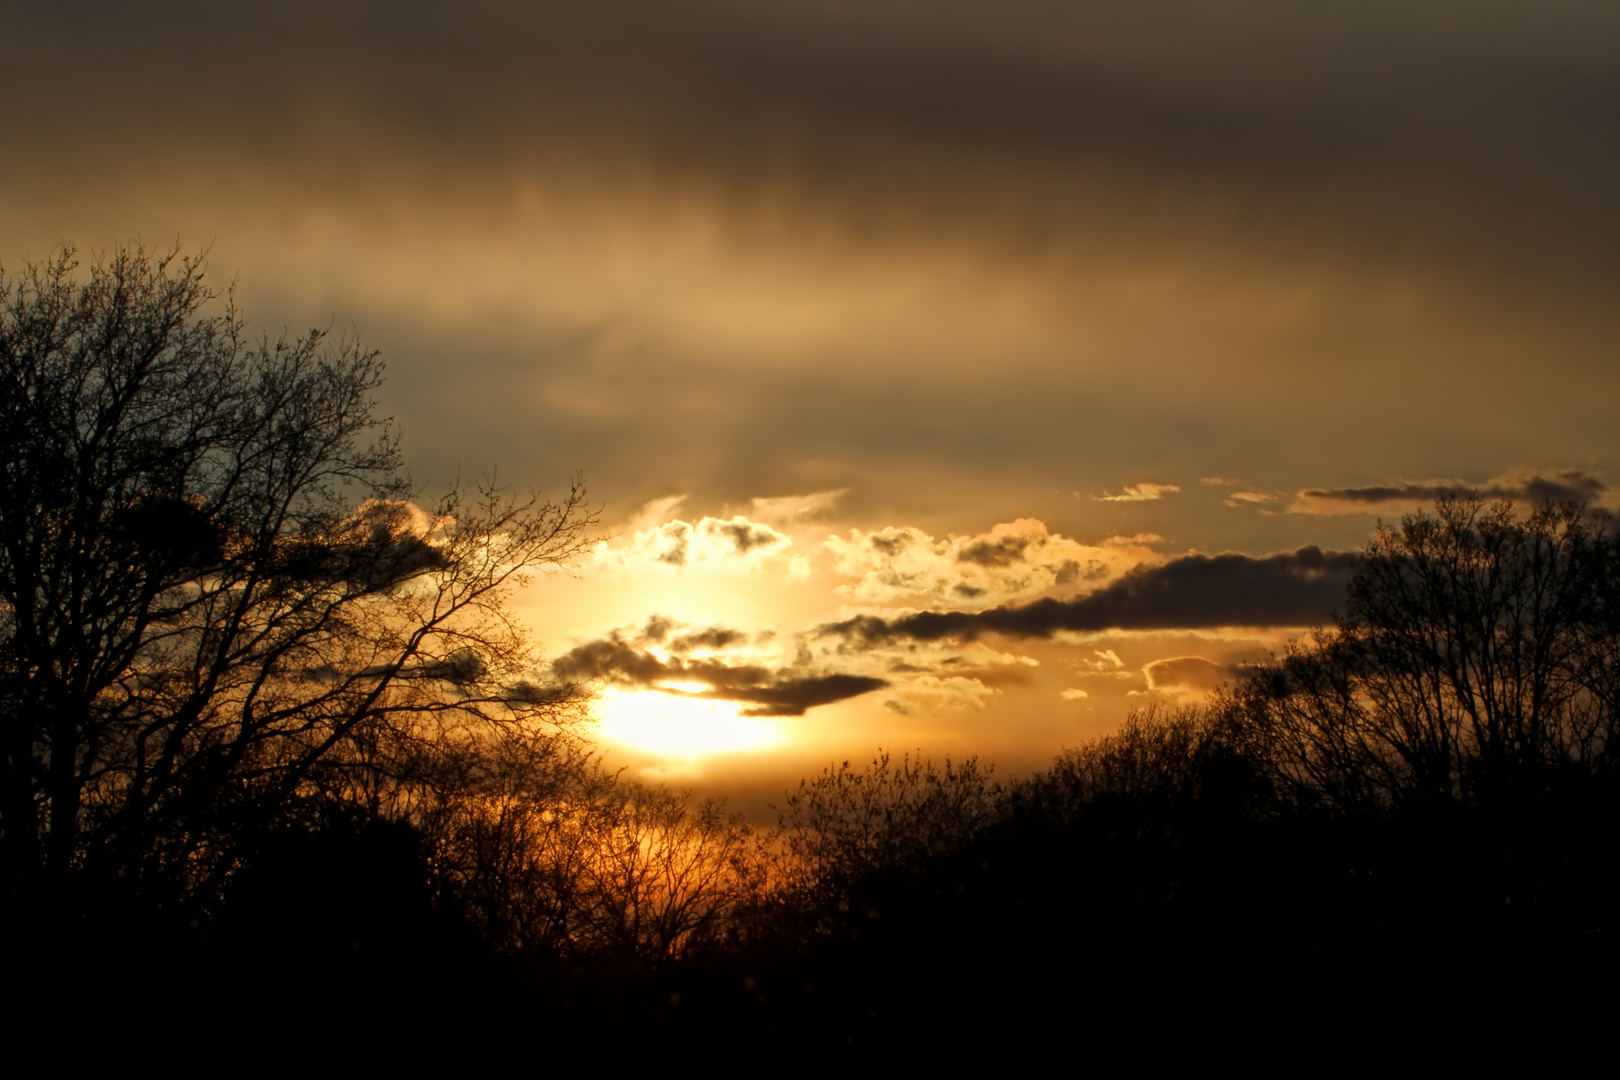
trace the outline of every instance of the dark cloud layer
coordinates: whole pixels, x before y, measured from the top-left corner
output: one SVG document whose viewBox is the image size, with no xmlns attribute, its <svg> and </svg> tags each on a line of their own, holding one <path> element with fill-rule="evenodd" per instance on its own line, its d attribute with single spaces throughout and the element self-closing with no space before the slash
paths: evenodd
<svg viewBox="0 0 1620 1080">
<path fill-rule="evenodd" d="M 143 231 L 149 243 L 218 241 L 217 282 L 239 270 L 254 323 L 357 324 L 390 358 L 389 408 L 406 423 L 413 469 L 434 479 L 496 463 L 537 487 L 578 465 L 618 507 L 681 490 L 719 499 L 852 486 L 848 509 L 928 525 L 947 484 L 963 513 L 933 518 L 941 529 L 1032 513 L 1072 532 L 1093 528 L 1034 495 L 1220 472 L 1292 492 L 1320 478 L 1477 475 L 1526 459 L 1610 465 L 1620 213 L 1620 5 L 1569 0 L 1232 0 L 723 0 L 214 2 L 9 4 L 0 51 L 7 89 L 7 169 L 0 171 L 0 264 L 68 240 L 95 247 Z M 1358 542 L 1352 532 L 1235 515 L 1195 542 L 1247 550 Z M 742 327 L 668 318 L 658 305 L 690 242 L 711 275 L 691 275 Z M 581 295 L 544 302 L 553 265 L 622 246 L 624 261 L 577 273 Z M 864 266 L 897 295 L 841 308 Z M 768 301 L 802 296 L 811 328 L 771 317 Z M 1098 502 L 1087 511 L 1193 514 L 1180 506 Z M 433 263 L 489 251 L 487 297 L 470 268 Z M 1195 541 L 1179 522 L 1151 527 Z M 690 554 L 672 538 L 667 563 Z"/>
<path fill-rule="evenodd" d="M 1271 219 L 1297 244 L 1299 219 L 1332 217 L 1343 241 L 1369 228 L 1380 241 L 1446 235 L 1446 245 L 1522 260 L 1536 249 L 1615 269 L 1616 210 L 1608 195 L 1620 179 L 1620 81 L 1615 78 L 1620 26 L 1612 5 L 1559 3 L 1385 4 L 1375 2 L 1210 4 L 1186 0 L 1059 5 L 1033 0 L 998 3 L 668 3 L 646 0 L 433 3 L 405 0 L 310 4 L 108 3 L 12 11 L 0 55 L 7 71 L 11 141 L 133 147 L 170 158 L 235 153 L 306 183 L 353 184 L 373 166 L 388 176 L 455 174 L 474 186 L 546 166 L 583 167 L 590 178 L 703 186 L 725 197 L 815 203 L 861 232 L 994 218 L 1024 242 L 1046 242 L 1082 185 L 1104 176 L 1150 220 L 1189 209 L 1188 191 L 1219 219 L 1237 213 L 1248 231 Z M 1154 177 L 1151 189 L 1117 180 Z"/>
<path fill-rule="evenodd" d="M 1299 492 L 1299 498 L 1306 504 L 1320 502 L 1374 505 L 1388 503 L 1427 503 L 1438 499 L 1477 496 L 1490 500 L 1506 500 L 1525 503 L 1554 502 L 1591 503 L 1609 492 L 1608 484 L 1580 470 L 1564 470 L 1550 476 L 1532 475 L 1474 485 L 1459 482 L 1447 483 L 1415 483 L 1331 489 L 1310 489 Z"/>
<path fill-rule="evenodd" d="M 1306 626 L 1324 623 L 1342 606 L 1357 556 L 1309 547 L 1259 558 L 1239 554 L 1189 555 L 1152 569 L 1140 569 L 1095 592 L 1063 600 L 1047 598 L 1025 605 L 1005 605 L 978 612 L 923 612 L 890 620 L 866 615 L 824 627 L 822 633 L 864 643 L 910 640 L 971 639 L 990 632 L 1016 638 L 1047 637 L 1059 631 L 1096 631 L 1112 629 L 1188 629 L 1227 626 Z"/>
<path fill-rule="evenodd" d="M 732 665 L 717 659 L 660 658 L 620 638 L 612 637 L 583 643 L 552 662 L 553 671 L 562 679 L 582 681 L 603 680 L 633 685 L 679 695 L 739 702 L 754 706 L 741 711 L 744 716 L 798 716 L 815 706 L 831 704 L 889 686 L 884 679 L 840 673 L 808 674 L 771 670 L 761 665 Z M 693 682 L 705 684 L 707 689 L 691 693 L 662 686 L 668 682 Z"/>
</svg>

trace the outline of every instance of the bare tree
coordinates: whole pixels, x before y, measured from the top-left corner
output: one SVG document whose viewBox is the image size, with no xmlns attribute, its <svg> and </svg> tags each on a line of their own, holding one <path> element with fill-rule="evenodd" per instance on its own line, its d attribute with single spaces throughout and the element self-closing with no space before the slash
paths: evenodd
<svg viewBox="0 0 1620 1080">
<path fill-rule="evenodd" d="M 1442 802 L 1484 803 L 1506 797 L 1518 800 L 1556 771 L 1608 769 L 1615 747 L 1617 647 L 1619 643 L 1615 541 L 1606 522 L 1577 506 L 1543 506 L 1520 518 L 1507 503 L 1487 507 L 1477 497 L 1438 501 L 1433 513 L 1409 514 L 1398 528 L 1381 527 L 1364 551 L 1350 589 L 1346 616 L 1335 627 L 1291 648 L 1281 660 L 1252 670 L 1225 707 L 1240 723 L 1285 792 L 1303 801 L 1355 808 Z"/>
<path fill-rule="evenodd" d="M 1143 819 L 1166 816 L 1187 809 L 1195 800 L 1206 799 L 1219 781 L 1242 782 L 1241 765 L 1228 726 L 1217 712 L 1199 706 L 1174 709 L 1156 704 L 1130 713 L 1117 731 L 1059 754 L 1049 769 L 1016 786 L 1013 797 L 1021 812 L 1041 814 L 1055 824 L 1074 825 L 1073 817 L 1107 803 L 1124 803 Z"/>
<path fill-rule="evenodd" d="M 937 855 L 958 849 L 996 818 L 1003 791 L 992 778 L 992 767 L 981 765 L 976 756 L 958 764 L 947 761 L 942 769 L 920 756 L 904 755 L 898 764 L 882 749 L 864 769 L 856 769 L 847 761 L 826 767 L 818 778 L 803 781 L 785 801 L 778 830 L 778 887 L 784 896 L 814 906 L 837 902 L 849 885 L 874 871 L 918 868 Z"/>
<path fill-rule="evenodd" d="M 452 780 L 422 786 L 410 816 L 428 839 L 441 886 L 455 896 L 464 914 L 495 952 L 521 956 L 612 956 L 658 962 L 681 955 L 697 944 L 722 937 L 735 927 L 738 911 L 755 900 L 764 880 L 751 829 L 715 799 L 695 802 L 690 794 L 642 784 L 603 770 L 596 755 L 582 744 L 559 739 L 535 740 L 525 747 L 510 738 L 498 747 L 479 747 L 462 758 L 468 767 Z"/>
<path fill-rule="evenodd" d="M 6 885 L 13 894 L 47 895 L 84 872 L 195 899 L 207 896 L 232 866 L 238 839 L 296 812 L 300 799 L 324 795 L 381 804 L 433 749 L 558 727 L 579 707 L 580 695 L 537 678 L 538 660 L 505 602 L 530 573 L 564 567 L 585 549 L 594 520 L 578 481 L 559 503 L 512 499 L 488 483 L 472 494 L 456 489 L 425 510 L 412 500 L 392 432 L 374 413 L 383 368 L 375 352 L 317 329 L 295 340 L 249 337 L 239 310 L 204 285 L 204 260 L 125 247 L 81 270 L 70 248 L 0 280 L 0 815 Z"/>
<path fill-rule="evenodd" d="M 593 902 L 582 910 L 587 939 L 615 952 L 662 959 L 680 954 L 693 944 L 719 936 L 728 928 L 736 911 L 753 897 L 761 874 L 754 853 L 752 832 L 738 815 L 728 814 L 720 801 L 709 799 L 693 805 L 689 794 L 631 783 L 612 793 L 582 825 L 590 850 L 583 878 Z"/>
</svg>

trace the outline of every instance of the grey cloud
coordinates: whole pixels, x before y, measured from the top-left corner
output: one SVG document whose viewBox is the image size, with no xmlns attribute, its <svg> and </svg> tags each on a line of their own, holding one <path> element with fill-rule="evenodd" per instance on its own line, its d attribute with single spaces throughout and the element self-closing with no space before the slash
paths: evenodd
<svg viewBox="0 0 1620 1080">
<path fill-rule="evenodd" d="M 596 317 L 507 339 L 499 319 L 442 325 L 432 303 L 409 308 L 417 323 L 388 325 L 396 310 L 312 280 L 313 308 L 272 309 L 273 319 L 356 319 L 391 358 L 390 408 L 407 421 L 417 474 L 450 475 L 460 461 L 536 470 L 520 480 L 544 487 L 560 447 L 616 503 L 667 493 L 673 479 L 719 498 L 857 484 L 856 510 L 909 515 L 938 507 L 937 482 L 1102 488 L 1123 473 L 1068 474 L 1106 445 L 1149 475 L 1200 475 L 1212 444 L 1241 442 L 1259 460 L 1308 455 L 1310 469 L 1393 442 L 1380 433 L 1421 427 L 1457 461 L 1506 461 L 1497 448 L 1565 441 L 1553 461 L 1609 454 L 1600 402 L 1612 385 L 1613 297 L 1620 272 L 1618 6 L 1585 1 L 1420 6 L 1375 0 L 1132 3 L 666 0 L 214 3 L 11 4 L 0 48 L 8 89 L 8 160 L 52 163 L 0 176 L 9 260 L 65 237 L 97 245 L 139 228 L 151 239 L 219 237 L 219 270 L 256 290 L 264 273 L 231 246 L 264 222 L 299 221 L 296 204 L 317 210 L 308 234 L 285 230 L 289 249 L 366 264 L 376 236 L 442 221 L 446 237 L 480 226 L 503 230 L 528 197 L 701 225 L 740 250 L 801 251 L 836 268 L 848 252 L 955 253 L 992 276 L 1115 281 L 1118 262 L 1170 284 L 1164 317 L 1108 328 L 1064 344 L 1035 380 L 964 375 L 946 354 L 932 383 L 884 370 L 892 348 L 846 317 L 852 341 L 824 349 L 831 361 L 860 364 L 857 377 L 778 364 L 697 364 L 650 332 L 645 364 L 585 348 Z M 1312 299 L 1294 329 L 1223 342 L 1191 322 L 1198 344 L 1150 336 L 1214 299 L 1202 283 L 1274 279 Z M 1140 360 L 1185 353 L 1217 375 L 1195 421 L 1160 397 L 1182 381 Z M 570 394 L 494 393 L 452 361 L 473 353 Z M 1424 285 L 1454 278 L 1486 318 L 1433 305 Z M 1388 452 L 1369 467 L 1384 475 L 1445 466 Z M 1380 313 L 1385 284 L 1432 316 Z M 1478 328 L 1481 341 L 1524 341 L 1493 358 L 1453 326 Z M 1540 354 L 1570 358 L 1562 373 L 1522 377 Z M 1324 421 L 1301 425 L 1294 397 L 1325 402 Z M 636 328 L 635 295 L 599 305 Z M 1395 342 L 1417 361 L 1366 371 Z M 235 211 L 181 213 L 198 191 Z M 1209 544 L 1253 547 L 1254 534 L 1223 533 Z M 1373 296 L 1336 291 L 1363 273 Z M 1595 392 L 1572 395 L 1570 375 L 1591 377 Z"/>
<path fill-rule="evenodd" d="M 1342 606 L 1357 556 L 1350 553 L 1325 552 L 1313 545 L 1256 559 L 1242 554 L 1188 555 L 1155 568 L 1142 568 L 1095 592 L 1062 600 L 1046 598 L 1022 606 L 1005 605 L 978 612 L 926 611 L 889 620 L 866 615 L 823 627 L 821 633 L 863 643 L 878 643 L 906 639 L 928 641 L 946 639 L 969 640 L 989 632 L 1017 638 L 1044 638 L 1060 631 L 1196 628 L 1227 626 L 1306 626 L 1324 623 Z"/>
<path fill-rule="evenodd" d="M 913 539 L 910 534 L 903 532 L 896 532 L 891 535 L 873 534 L 868 537 L 868 543 L 875 550 L 890 558 L 896 556 L 905 550 L 911 544 Z"/>
<path fill-rule="evenodd" d="M 677 521 L 666 524 L 662 530 L 665 536 L 673 539 L 674 543 L 656 557 L 659 562 L 681 567 L 686 565 L 689 553 L 689 540 L 692 530 L 686 523 Z"/>
<path fill-rule="evenodd" d="M 1333 489 L 1309 489 L 1300 491 L 1293 509 L 1297 512 L 1319 512 L 1331 509 L 1333 504 L 1370 507 L 1393 503 L 1427 503 L 1442 498 L 1476 495 L 1489 500 L 1504 499 L 1517 502 L 1593 502 L 1609 492 L 1609 486 L 1598 478 L 1576 468 L 1547 475 L 1533 474 L 1495 479 L 1479 485 L 1456 482 L 1409 483 Z"/>
<path fill-rule="evenodd" d="M 723 649 L 749 641 L 749 635 L 741 631 L 719 626 L 713 626 L 683 634 L 670 642 L 669 648 L 677 652 L 688 652 L 696 648 Z"/>
<path fill-rule="evenodd" d="M 638 635 L 637 645 L 667 643 L 669 650 L 683 653 L 699 648 L 719 650 L 748 642 L 751 636 L 743 631 L 717 625 L 693 628 L 666 616 L 655 614 L 650 617 Z M 769 640 L 775 635 L 773 631 L 764 631 L 757 638 L 762 643 Z M 616 636 L 611 641 L 623 640 Z"/>
<path fill-rule="evenodd" d="M 420 674 L 426 677 L 446 681 L 454 685 L 465 687 L 485 676 L 488 670 L 487 665 L 479 653 L 471 649 L 461 649 L 446 657 L 420 667 Z"/>
<path fill-rule="evenodd" d="M 781 535 L 766 527 L 762 527 L 742 519 L 717 523 L 714 529 L 731 540 L 737 553 L 744 554 L 756 548 L 763 548 L 782 543 Z"/>
<path fill-rule="evenodd" d="M 322 183 L 309 153 L 360 166 L 386 148 L 396 175 L 465 171 L 468 184 L 498 186 L 542 163 L 642 185 L 650 176 L 699 181 L 777 207 L 785 191 L 866 232 L 876 223 L 921 230 L 964 219 L 1004 230 L 1020 242 L 1051 236 L 1055 207 L 1090 200 L 1044 198 L 1096 178 L 1139 178 L 1227 195 L 1209 203 L 1219 217 L 1232 196 L 1287 224 L 1330 205 L 1346 240 L 1365 227 L 1386 238 L 1441 231 L 1460 249 L 1491 245 L 1525 258 L 1516 241 L 1577 251 L 1612 270 L 1615 214 L 1607 195 L 1620 175 L 1611 132 L 1620 101 L 1613 73 L 1617 18 L 1607 4 L 1476 4 L 1461 24 L 1415 16 L 1409 5 L 1354 2 L 1225 6 L 1182 0 L 1100 5 L 1014 0 L 992 6 L 880 0 L 853 6 L 782 2 L 767 5 L 671 4 L 650 0 L 433 3 L 211 4 L 184 1 L 158 5 L 91 3 L 10 13 L 0 57 L 10 75 L 14 141 L 171 133 L 178 116 L 239 141 L 244 155 Z M 1137 205 L 1145 221 L 1186 200 Z M 300 147 L 297 155 L 275 154 L 277 141 Z M 138 79 L 141 94 L 118 92 Z"/>
<path fill-rule="evenodd" d="M 799 716 L 810 708 L 852 698 L 890 685 L 885 679 L 840 673 L 803 675 L 792 670 L 773 670 L 758 664 L 731 665 L 716 659 L 689 659 L 678 656 L 666 661 L 615 636 L 581 644 L 552 662 L 553 673 L 567 681 L 605 680 L 690 696 L 743 703 L 753 706 L 742 711 L 744 716 Z M 706 689 L 693 693 L 664 689 L 657 684 L 672 681 L 705 683 Z"/>
<path fill-rule="evenodd" d="M 845 674 L 779 678 L 767 685 L 731 688 L 706 695 L 735 701 L 755 703 L 755 707 L 741 711 L 744 716 L 802 716 L 807 709 L 856 697 L 888 686 L 887 681 L 873 677 Z"/>
<path fill-rule="evenodd" d="M 958 560 L 990 568 L 1003 568 L 1023 559 L 1026 550 L 1031 544 L 1031 537 L 1019 535 L 1006 535 L 996 540 L 982 539 L 961 550 L 958 555 Z"/>
<path fill-rule="evenodd" d="M 648 652 L 636 648 L 616 636 L 583 643 L 552 661 L 552 670 L 563 680 L 617 679 L 642 684 L 650 684 L 662 679 L 684 678 L 687 664 L 683 661 L 667 664 Z M 724 666 L 712 663 L 708 666 Z"/>
<path fill-rule="evenodd" d="M 1078 561 L 1070 560 L 1064 562 L 1058 567 L 1055 577 L 1055 584 L 1060 585 L 1069 584 L 1079 579 L 1096 580 L 1107 577 L 1109 572 L 1108 567 L 1100 561 L 1094 559 L 1089 561 L 1083 569 Z"/>
</svg>

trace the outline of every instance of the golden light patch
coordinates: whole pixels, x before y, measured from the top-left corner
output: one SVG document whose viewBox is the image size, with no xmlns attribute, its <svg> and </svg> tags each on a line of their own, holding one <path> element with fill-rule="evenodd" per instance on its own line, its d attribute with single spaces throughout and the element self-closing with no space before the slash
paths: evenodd
<svg viewBox="0 0 1620 1080">
<path fill-rule="evenodd" d="M 778 719 L 740 716 L 739 704 L 649 691 L 611 689 L 604 692 L 595 709 L 599 720 L 597 737 L 605 742 L 673 759 L 693 761 L 710 754 L 762 751 L 780 746 L 787 739 Z"/>
</svg>

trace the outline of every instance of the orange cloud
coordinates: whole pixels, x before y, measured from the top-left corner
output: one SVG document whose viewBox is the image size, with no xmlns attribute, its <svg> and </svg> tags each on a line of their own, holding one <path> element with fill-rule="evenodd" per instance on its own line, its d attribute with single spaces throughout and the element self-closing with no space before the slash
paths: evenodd
<svg viewBox="0 0 1620 1080">
<path fill-rule="evenodd" d="M 1181 489 L 1178 485 L 1149 482 L 1126 485 L 1119 494 L 1106 493 L 1093 497 L 1099 501 L 1112 502 L 1139 502 L 1158 501 L 1170 494 L 1178 493 Z"/>
</svg>

